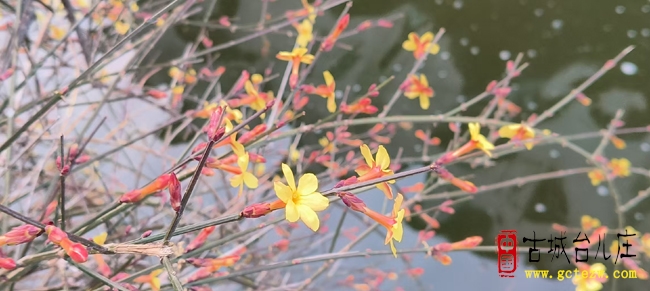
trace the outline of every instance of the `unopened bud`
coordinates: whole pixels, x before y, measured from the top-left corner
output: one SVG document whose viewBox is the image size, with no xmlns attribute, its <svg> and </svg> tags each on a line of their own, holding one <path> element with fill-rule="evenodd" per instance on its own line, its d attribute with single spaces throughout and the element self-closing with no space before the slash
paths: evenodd
<svg viewBox="0 0 650 291">
<path fill-rule="evenodd" d="M 11 258 L 1 258 L 0 256 L 0 268 L 8 270 L 12 270 L 16 268 L 16 264 L 14 260 Z"/>
<path fill-rule="evenodd" d="M 145 238 L 150 236 L 152 234 L 152 230 L 148 230 L 144 232 L 141 236 L 141 238 Z"/>
<path fill-rule="evenodd" d="M 208 137 L 211 141 L 215 142 L 221 138 L 225 133 L 225 127 L 221 126 L 221 122 L 223 115 L 223 107 L 219 106 L 211 115 L 206 130 Z"/>
<path fill-rule="evenodd" d="M 43 233 L 43 230 L 37 227 L 32 225 L 27 224 L 12 228 L 9 232 L 8 232 L 1 236 L 0 237 L 0 246 L 5 245 L 16 245 L 26 243 L 31 241 L 35 238 Z"/>
<path fill-rule="evenodd" d="M 265 215 L 272 211 L 269 203 L 257 203 L 248 206 L 244 208 L 244 209 L 241 213 L 242 217 L 249 218 L 257 218 Z"/>
<path fill-rule="evenodd" d="M 48 239 L 53 243 L 58 245 L 68 238 L 67 234 L 63 231 L 55 226 L 51 225 L 49 225 L 45 227 L 45 231 L 48 235 Z"/>
<path fill-rule="evenodd" d="M 366 209 L 366 204 L 359 198 L 355 195 L 352 194 L 348 192 L 340 192 L 342 193 L 338 193 L 338 195 L 344 203 L 347 206 L 351 209 L 358 212 L 365 213 Z"/>
<path fill-rule="evenodd" d="M 72 243 L 69 247 L 65 249 L 66 252 L 69 257 L 74 261 L 78 263 L 83 263 L 87 261 L 88 257 L 88 253 L 86 249 L 82 244 L 78 243 Z"/>
<path fill-rule="evenodd" d="M 170 200 L 171 205 L 174 210 L 174 211 L 178 212 L 180 210 L 181 204 L 181 187 L 180 182 L 175 174 L 176 173 L 172 173 L 169 186 Z"/>
</svg>

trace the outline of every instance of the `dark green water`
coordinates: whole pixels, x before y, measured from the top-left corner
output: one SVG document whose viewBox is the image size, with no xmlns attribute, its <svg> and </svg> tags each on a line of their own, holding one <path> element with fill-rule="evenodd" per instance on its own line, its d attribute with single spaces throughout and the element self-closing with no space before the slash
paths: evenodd
<svg viewBox="0 0 650 291">
<path fill-rule="evenodd" d="M 574 101 L 541 125 L 563 135 L 596 131 L 607 126 L 617 109 L 625 109 L 623 121 L 631 127 L 648 125 L 650 29 L 650 1 L 635 0 L 623 1 L 603 0 L 537 1 L 357 0 L 351 10 L 351 28 L 366 20 L 375 20 L 399 13 L 404 15 L 392 29 L 374 28 L 341 41 L 355 50 L 336 49 L 320 59 L 307 83 L 322 83 L 321 71 L 330 70 L 335 77 L 339 90 L 349 85 L 362 90 L 384 78 L 395 74 L 396 80 L 386 87 L 375 101 L 380 108 L 386 103 L 413 64 L 412 54 L 400 49 L 409 32 L 436 31 L 443 26 L 447 31 L 441 41 L 441 54 L 430 56 L 421 72 L 426 74 L 436 94 L 428 111 L 421 110 L 415 100 L 402 99 L 393 109 L 390 114 L 411 114 L 442 113 L 480 93 L 490 81 L 502 77 L 507 59 L 513 59 L 521 51 L 530 65 L 513 83 L 513 92 L 508 99 L 521 107 L 523 119 L 550 107 L 627 46 L 632 44 L 637 48 L 616 67 L 584 92 L 594 101 L 588 108 Z M 593 187 L 585 174 L 482 193 L 470 202 L 457 206 L 455 215 L 440 217 L 442 227 L 435 238 L 454 241 L 475 235 L 484 236 L 484 245 L 492 245 L 494 237 L 503 229 L 516 229 L 522 237 L 531 237 L 534 230 L 538 237 L 549 238 L 552 222 L 579 228 L 580 217 L 586 214 L 599 218 L 605 226 L 615 227 L 617 223 L 612 197 L 606 187 Z M 516 279 L 502 279 L 497 276 L 495 254 L 453 254 L 454 264 L 444 267 L 432 259 L 415 258 L 411 265 L 427 269 L 417 285 L 403 275 L 398 284 L 428 290 L 433 286 L 439 290 L 479 288 L 486 290 L 539 290 L 547 288 L 574 289 L 570 281 L 522 279 L 524 272 L 519 272 Z M 485 185 L 521 176 L 586 166 L 584 158 L 559 146 L 539 146 L 532 150 L 499 158 L 493 168 L 473 169 L 463 164 L 449 168 L 457 175 L 472 174 L 475 185 Z M 291 49 L 294 40 L 280 34 L 270 35 L 270 53 L 266 57 L 260 53 L 261 39 L 256 39 L 221 52 L 217 64 L 226 66 L 228 70 L 223 83 L 232 84 L 242 69 L 261 73 L 271 62 L 275 72 L 282 72 L 286 64 L 273 59 L 277 51 Z M 604 153 L 610 158 L 628 157 L 634 167 L 646 168 L 650 166 L 650 147 L 648 135 L 626 135 L 627 149 L 617 150 L 610 146 Z M 260 12 L 259 1 L 244 0 L 240 1 L 219 1 L 213 19 L 226 14 L 241 23 L 257 23 Z M 163 40 L 162 59 L 179 57 L 184 44 L 178 40 L 194 41 L 198 28 L 190 26 L 181 26 Z M 411 131 L 400 130 L 387 149 L 392 155 L 402 148 L 404 157 L 420 156 L 421 147 Z M 614 182 L 624 203 L 650 185 L 648 177 L 633 175 Z M 650 210 L 650 202 L 646 201 L 626 213 L 625 222 L 643 233 L 650 232 L 650 226 L 645 218 Z M 574 269 L 572 265 L 544 256 L 539 264 L 527 264 L 527 254 L 521 254 L 519 269 Z M 314 98 L 307 107 L 305 122 L 310 123 L 327 115 L 324 99 Z M 341 10 L 340 6 L 318 18 L 315 30 L 321 35 L 327 34 Z M 284 10 L 300 8 L 299 0 L 285 0 L 270 3 L 269 12 L 276 16 Z M 217 45 L 242 36 L 249 32 L 212 31 L 210 35 Z M 618 290 L 646 290 L 648 282 L 637 280 L 619 280 Z M 421 124 L 415 128 L 430 129 L 446 143 L 451 136 L 447 127 Z M 596 149 L 599 138 L 576 142 L 588 151 Z M 467 110 L 464 115 L 477 116 L 486 102 Z M 415 234 L 406 235 L 404 247 L 411 247 L 415 240 Z M 266 90 L 278 90 L 279 79 L 267 84 Z M 648 258 L 641 256 L 641 266 L 650 270 Z M 318 136 L 305 136 L 304 143 L 315 143 Z M 415 177 L 406 181 L 403 186 L 422 180 L 426 177 Z M 382 248 L 385 246 L 369 244 L 359 248 Z M 385 283 L 380 290 L 392 290 L 391 283 Z M 441 153 L 441 148 L 429 148 L 429 153 Z M 610 275 L 614 268 L 610 260 L 606 264 Z M 356 127 L 353 132 L 363 132 L 368 127 Z M 612 278 L 602 290 L 611 290 Z M 416 221 L 411 226 L 420 228 L 425 225 Z M 573 253 L 570 240 L 567 245 L 567 253 Z M 542 243 L 542 253 L 548 249 L 548 243 Z M 357 267 L 368 261 L 357 261 Z"/>
</svg>

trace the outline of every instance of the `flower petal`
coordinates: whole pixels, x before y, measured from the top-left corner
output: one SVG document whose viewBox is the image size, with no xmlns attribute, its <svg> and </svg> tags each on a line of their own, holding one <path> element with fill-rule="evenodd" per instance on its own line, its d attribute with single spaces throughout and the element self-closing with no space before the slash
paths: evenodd
<svg viewBox="0 0 650 291">
<path fill-rule="evenodd" d="M 419 81 L 423 87 L 429 87 L 428 79 L 427 79 L 426 75 L 422 74 L 421 73 Z"/>
<path fill-rule="evenodd" d="M 430 105 L 430 101 L 428 96 L 425 94 L 420 94 L 419 97 L 420 105 L 423 110 L 427 110 L 428 109 Z"/>
<path fill-rule="evenodd" d="M 286 52 L 282 51 L 284 52 L 279 52 L 276 56 L 277 59 L 284 61 L 291 61 L 293 56 L 291 52 Z"/>
<path fill-rule="evenodd" d="M 306 195 L 300 197 L 300 205 L 302 205 L 306 206 L 315 211 L 322 211 L 326 209 L 329 205 L 329 199 L 318 192 L 313 192 L 312 194 Z"/>
<path fill-rule="evenodd" d="M 236 187 L 240 186 L 243 181 L 242 176 L 243 175 L 235 175 L 230 179 L 230 183 L 232 187 Z"/>
<path fill-rule="evenodd" d="M 318 189 L 318 181 L 317 177 L 313 174 L 311 173 L 307 173 L 300 178 L 296 192 L 299 196 L 303 196 L 308 195 L 314 192 Z"/>
<path fill-rule="evenodd" d="M 293 190 L 289 187 L 286 185 L 280 182 L 275 182 L 274 185 L 274 189 L 276 193 L 276 195 L 282 202 L 287 203 L 292 200 L 293 196 Z"/>
<path fill-rule="evenodd" d="M 408 99 L 413 99 L 417 98 L 420 94 L 421 93 L 416 90 L 409 90 L 404 93 L 405 97 L 410 98 Z"/>
<path fill-rule="evenodd" d="M 480 127 L 479 123 L 469 123 L 468 126 L 470 133 L 472 141 L 473 140 L 479 135 L 480 135 Z"/>
<path fill-rule="evenodd" d="M 390 247 L 393 254 L 396 259 L 397 257 L 397 253 L 396 249 L 392 240 L 390 242 Z"/>
<path fill-rule="evenodd" d="M 308 207 L 304 205 L 298 205 L 297 207 L 300 217 L 300 218 L 311 230 L 316 231 L 320 228 L 319 227 L 320 222 L 318 216 L 315 211 Z"/>
<path fill-rule="evenodd" d="M 336 112 L 336 104 L 334 96 L 327 98 L 327 108 L 330 113 L 332 113 Z"/>
<path fill-rule="evenodd" d="M 248 188 L 250 189 L 254 189 L 258 187 L 258 179 L 252 173 L 248 172 L 244 172 L 242 175 L 243 177 L 243 181 Z"/>
<path fill-rule="evenodd" d="M 423 34 L 420 39 L 420 43 L 426 45 L 431 42 L 432 42 L 434 38 L 434 34 L 430 32 L 427 32 Z"/>
<path fill-rule="evenodd" d="M 296 222 L 300 217 L 300 213 L 299 213 L 297 205 L 292 201 L 294 200 L 289 200 L 286 205 L 285 207 L 285 211 L 286 219 L 290 222 Z"/>
<path fill-rule="evenodd" d="M 296 186 L 294 176 L 292 171 L 290 167 L 287 165 L 283 163 L 282 166 L 282 171 L 288 184 L 289 188 L 294 191 L 296 190 Z"/>
<path fill-rule="evenodd" d="M 369 148 L 366 144 L 364 144 L 360 147 L 361 151 L 361 152 L 366 162 L 369 167 L 374 167 L 374 158 L 373 160 L 372 154 Z"/>
<path fill-rule="evenodd" d="M 301 63 L 310 64 L 312 63 L 314 59 L 314 55 L 308 54 L 305 55 L 300 58 Z"/>
<path fill-rule="evenodd" d="M 510 138 L 514 137 L 517 133 L 521 125 L 517 124 L 512 124 L 510 125 L 506 125 L 501 127 L 498 132 L 499 136 L 503 138 Z"/>
<path fill-rule="evenodd" d="M 384 146 L 380 145 L 377 152 L 376 157 L 376 162 L 379 167 L 383 170 L 389 168 L 390 164 L 390 157 L 387 152 Z"/>
<path fill-rule="evenodd" d="M 237 158 L 237 163 L 240 168 L 242 172 L 246 172 L 249 162 L 249 156 L 248 152 Z"/>
<path fill-rule="evenodd" d="M 437 43 L 432 46 L 431 47 L 429 51 L 431 55 L 432 53 L 433 55 L 438 54 L 440 50 L 440 47 Z"/>
<path fill-rule="evenodd" d="M 335 83 L 334 79 L 332 75 L 329 71 L 324 71 L 323 74 L 325 82 L 326 83 L 328 87 L 332 84 L 336 84 Z"/>
</svg>

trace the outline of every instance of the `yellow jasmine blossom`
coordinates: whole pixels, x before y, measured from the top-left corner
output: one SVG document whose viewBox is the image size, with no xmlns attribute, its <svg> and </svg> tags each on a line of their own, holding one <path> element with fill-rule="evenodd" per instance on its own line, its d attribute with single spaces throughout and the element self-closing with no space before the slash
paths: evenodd
<svg viewBox="0 0 650 291">
<path fill-rule="evenodd" d="M 437 43 L 432 46 L 430 45 L 434 38 L 434 34 L 430 32 L 425 33 L 420 37 L 416 32 L 411 32 L 408 36 L 408 40 L 404 41 L 402 45 L 403 48 L 408 51 L 413 51 L 414 57 L 419 60 L 422 57 L 427 53 L 436 54 L 440 51 L 440 47 Z"/>
<path fill-rule="evenodd" d="M 393 240 L 401 242 L 403 235 L 403 228 L 402 223 L 405 213 L 405 209 L 401 209 L 401 205 L 403 201 L 403 194 L 398 193 L 393 209 L 390 216 L 382 215 L 371 209 L 363 205 L 363 213 L 387 229 L 387 234 L 385 240 L 385 244 L 390 244 L 391 249 L 395 257 L 397 257 L 396 250 Z"/>
<path fill-rule="evenodd" d="M 412 99 L 419 98 L 421 108 L 424 110 L 428 109 L 430 105 L 430 98 L 434 97 L 434 90 L 430 87 L 427 79 L 424 74 L 420 74 L 419 78 L 413 74 L 409 79 L 410 83 L 409 87 L 406 89 L 404 94 L 407 98 Z"/>
<path fill-rule="evenodd" d="M 588 176 L 593 186 L 597 186 L 601 183 L 606 179 L 605 175 L 602 170 L 601 170 L 597 168 L 588 172 Z"/>
<path fill-rule="evenodd" d="M 614 158 L 608 163 L 608 167 L 612 172 L 615 176 L 624 177 L 626 177 L 630 175 L 630 171 L 629 169 L 631 165 L 630 161 L 628 159 L 624 158 L 618 159 Z"/>
<path fill-rule="evenodd" d="M 479 123 L 469 123 L 469 125 L 468 125 L 471 137 L 471 142 L 472 140 L 475 144 L 476 142 L 476 147 L 484 152 L 490 157 L 492 156 L 491 152 L 489 151 L 494 149 L 494 145 L 488 141 L 486 137 L 481 134 L 480 133 L 480 127 Z"/>
<path fill-rule="evenodd" d="M 274 189 L 278 198 L 286 204 L 286 219 L 291 222 L 295 222 L 301 219 L 308 227 L 314 231 L 318 231 L 320 222 L 316 212 L 325 210 L 329 205 L 329 200 L 318 192 L 318 181 L 315 175 L 311 173 L 304 174 L 299 180 L 298 185 L 296 185 L 293 173 L 289 166 L 283 163 L 282 170 L 288 185 L 281 182 L 274 182 Z"/>
<path fill-rule="evenodd" d="M 238 156 L 237 163 L 241 170 L 241 174 L 238 174 L 232 177 L 230 181 L 232 187 L 239 187 L 238 195 L 242 195 L 244 183 L 249 189 L 254 189 L 258 187 L 258 179 L 251 173 L 247 171 L 249 162 L 249 154 L 245 150 L 242 144 L 238 142 L 234 139 L 231 139 L 231 146 L 234 153 Z"/>
<path fill-rule="evenodd" d="M 305 19 L 298 25 L 296 25 L 296 29 L 298 33 L 298 38 L 297 36 L 296 43 L 297 43 L 299 47 L 306 47 L 313 38 L 313 24 L 309 19 Z"/>
<path fill-rule="evenodd" d="M 357 179 L 358 182 L 363 182 L 379 178 L 381 177 L 393 175 L 394 173 L 390 168 L 390 158 L 384 146 L 380 145 L 377 151 L 375 158 L 373 159 L 372 153 L 367 145 L 363 144 L 360 148 L 363 157 L 364 157 L 366 164 L 364 165 L 360 165 L 355 171 L 359 176 Z M 393 195 L 392 188 L 387 184 L 394 184 L 396 180 L 391 180 L 389 181 L 376 184 L 378 189 L 382 190 L 388 199 L 393 199 Z"/>
<path fill-rule="evenodd" d="M 510 124 L 512 125 L 507 125 L 500 128 L 498 132 L 500 137 L 510 139 L 516 142 L 522 140 L 531 139 L 535 137 L 535 133 L 533 129 L 523 124 Z M 523 145 L 529 150 L 533 148 L 533 142 L 528 142 Z"/>
</svg>

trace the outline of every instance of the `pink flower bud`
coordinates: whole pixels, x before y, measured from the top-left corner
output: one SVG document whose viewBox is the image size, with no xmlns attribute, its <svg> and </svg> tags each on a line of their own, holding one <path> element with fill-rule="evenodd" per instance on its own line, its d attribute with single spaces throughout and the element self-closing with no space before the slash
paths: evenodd
<svg viewBox="0 0 650 291">
<path fill-rule="evenodd" d="M 211 115 L 207 126 L 205 130 L 207 134 L 209 139 L 214 142 L 218 140 L 223 136 L 225 132 L 225 127 L 221 126 L 221 122 L 223 115 L 223 107 L 219 106 Z"/>
<path fill-rule="evenodd" d="M 508 73 L 513 72 L 515 69 L 514 62 L 512 60 L 508 60 L 510 61 L 507 61 L 506 65 L 506 69 Z"/>
<path fill-rule="evenodd" d="M 152 230 L 148 230 L 144 232 L 141 236 L 141 238 L 145 238 L 150 236 L 152 234 Z"/>
<path fill-rule="evenodd" d="M 82 164 L 90 160 L 90 156 L 88 155 L 82 155 L 80 156 L 74 160 L 75 164 Z"/>
<path fill-rule="evenodd" d="M 492 92 L 498 83 L 496 80 L 494 80 L 490 82 L 486 87 L 485 91 L 488 92 Z"/>
<path fill-rule="evenodd" d="M 377 24 L 379 27 L 388 28 L 392 28 L 394 24 L 393 23 L 392 21 L 387 20 L 383 19 L 379 19 L 377 23 Z"/>
</svg>

